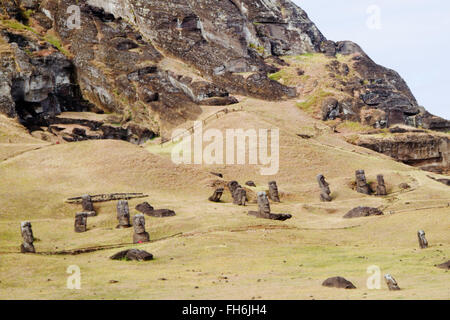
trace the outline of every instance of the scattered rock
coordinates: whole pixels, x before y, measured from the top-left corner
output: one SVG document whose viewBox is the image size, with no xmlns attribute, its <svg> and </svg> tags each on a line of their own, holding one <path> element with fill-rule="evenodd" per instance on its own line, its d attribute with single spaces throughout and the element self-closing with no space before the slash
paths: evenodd
<svg viewBox="0 0 450 320">
<path fill-rule="evenodd" d="M 446 262 L 435 266 L 442 269 L 450 270 L 450 260 L 449 260 Z"/>
<path fill-rule="evenodd" d="M 428 242 L 425 236 L 425 232 L 423 230 L 419 230 L 417 234 L 418 235 L 419 245 L 421 249 L 425 249 L 428 248 Z"/>
<path fill-rule="evenodd" d="M 321 190 L 320 196 L 320 200 L 323 202 L 328 202 L 332 201 L 332 199 L 330 195 L 331 193 L 329 186 L 329 185 L 326 181 L 324 176 L 321 174 L 317 176 L 317 180 L 320 188 Z"/>
<path fill-rule="evenodd" d="M 145 218 L 143 214 L 138 214 L 133 217 L 134 234 L 133 237 L 133 243 L 142 243 L 149 242 L 150 240 L 150 236 L 148 232 L 146 232 L 145 227 Z"/>
<path fill-rule="evenodd" d="M 366 207 L 358 207 L 349 211 L 343 218 L 349 219 L 351 218 L 355 218 L 372 216 L 376 216 L 383 215 L 383 212 L 376 208 Z"/>
<path fill-rule="evenodd" d="M 401 290 L 396 281 L 393 277 L 392 275 L 388 274 L 387 273 L 384 277 L 387 285 L 390 291 L 396 291 Z"/>
<path fill-rule="evenodd" d="M 21 223 L 21 233 L 23 240 L 23 242 L 21 246 L 21 253 L 35 253 L 35 248 L 33 242 L 34 242 L 34 238 L 32 230 L 32 226 L 30 222 L 26 221 Z"/>
<path fill-rule="evenodd" d="M 280 202 L 280 199 L 277 185 L 276 181 L 270 181 L 269 184 L 269 199 L 274 202 Z"/>
<path fill-rule="evenodd" d="M 348 289 L 356 289 L 356 287 L 349 281 L 342 277 L 333 277 L 325 280 L 322 284 L 322 286 L 329 287 L 339 288 Z"/>
<path fill-rule="evenodd" d="M 117 253 L 110 257 L 110 259 L 115 260 L 140 261 L 146 261 L 153 260 L 153 255 L 143 250 L 133 249 L 129 249 Z"/>
<path fill-rule="evenodd" d="M 120 200 L 117 204 L 117 216 L 119 223 L 117 227 L 118 228 L 127 228 L 131 227 L 130 221 L 130 217 L 128 201 L 124 200 Z"/>
<path fill-rule="evenodd" d="M 120 281 L 114 280 L 110 280 L 109 283 L 112 284 L 118 283 Z"/>
<path fill-rule="evenodd" d="M 409 184 L 405 183 L 401 183 L 399 186 L 400 189 L 405 190 L 410 189 L 411 187 Z"/>
<path fill-rule="evenodd" d="M 220 202 L 220 200 L 223 194 L 224 190 L 224 188 L 217 188 L 214 192 L 212 196 L 210 198 L 209 196 L 209 201 L 216 202 Z"/>
</svg>

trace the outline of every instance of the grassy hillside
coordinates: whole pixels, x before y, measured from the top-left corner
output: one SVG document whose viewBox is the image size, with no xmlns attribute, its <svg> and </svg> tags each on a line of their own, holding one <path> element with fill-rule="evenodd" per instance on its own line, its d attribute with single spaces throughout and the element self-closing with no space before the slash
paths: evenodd
<svg viewBox="0 0 450 320">
<path fill-rule="evenodd" d="M 170 146 L 148 145 L 143 148 L 119 141 L 93 141 L 54 145 L 40 142 L 18 132 L 19 139 L 12 141 L 2 140 L 0 170 L 0 299 L 13 299 L 270 299 L 449 299 L 449 273 L 433 266 L 450 259 L 449 216 L 450 188 L 428 178 L 426 173 L 396 162 L 384 156 L 346 143 L 343 138 L 296 106 L 299 101 L 269 102 L 243 98 L 243 111 L 230 114 L 207 124 L 204 129 L 251 128 L 280 128 L 280 170 L 276 176 L 260 176 L 258 166 L 200 166 L 174 165 L 170 159 Z M 95 204 L 100 215 L 88 219 L 88 232 L 77 234 L 73 232 L 74 215 L 82 208 L 63 202 L 67 197 L 108 192 L 145 192 L 149 198 L 129 201 L 133 216 L 135 204 L 148 201 L 156 208 L 173 208 L 178 216 L 164 219 L 146 217 L 147 229 L 154 243 L 131 246 L 133 229 L 117 230 L 115 203 Z M 276 180 L 282 196 L 282 204 L 272 204 L 272 211 L 291 213 L 293 218 L 285 222 L 262 220 L 247 216 L 247 211 L 256 209 L 253 202 L 246 207 L 232 206 L 228 193 L 224 195 L 225 203 L 211 203 L 206 200 L 214 190 L 209 186 L 216 178 L 209 171 L 223 172 L 225 180 L 255 181 L 259 190 L 265 190 L 269 180 Z M 38 253 L 116 244 L 121 247 L 77 255 L 20 254 L 20 223 L 30 219 L 36 239 L 35 246 Z M 351 188 L 356 169 L 365 169 L 369 182 L 376 181 L 376 174 L 384 174 L 390 195 L 383 198 L 358 194 Z M 389 292 L 383 282 L 381 290 L 367 290 L 367 266 L 378 265 L 383 273 L 391 273 L 397 280 L 403 291 Z M 141 248 L 154 254 L 156 260 L 143 263 L 108 260 L 110 256 L 124 248 Z M 348 210 L 361 205 L 384 208 L 385 216 L 347 220 L 341 218 Z M 330 289 L 321 286 L 323 279 L 340 275 L 357 285 L 357 290 Z M 332 189 L 333 203 L 321 203 L 315 176 L 320 173 L 324 174 Z M 68 290 L 66 286 L 69 265 L 79 265 L 82 275 L 82 290 Z M 431 247 L 425 250 L 419 250 L 416 233 L 418 229 L 424 229 Z M 21 151 L 2 154 L 13 145 Z M 402 190 L 398 185 L 407 182 L 412 189 Z M 311 139 L 302 139 L 298 134 L 312 135 Z M 31 148 L 28 144 L 36 144 L 41 149 Z M 2 126 L 7 120 L 0 118 Z"/>
</svg>

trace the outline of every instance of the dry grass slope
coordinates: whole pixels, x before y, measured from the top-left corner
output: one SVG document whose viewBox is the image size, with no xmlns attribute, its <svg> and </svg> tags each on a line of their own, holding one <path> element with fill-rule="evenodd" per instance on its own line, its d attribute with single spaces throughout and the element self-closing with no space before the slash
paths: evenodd
<svg viewBox="0 0 450 320">
<path fill-rule="evenodd" d="M 241 103 L 245 111 L 231 114 L 207 125 L 205 129 L 250 128 L 280 128 L 280 172 L 274 177 L 259 176 L 258 166 L 236 166 L 226 165 L 200 166 L 174 165 L 170 160 L 170 149 L 150 145 L 142 148 L 120 141 L 93 141 L 58 145 L 40 144 L 41 149 L 22 153 L 0 163 L 0 299 L 13 299 L 253 299 L 450 299 L 449 273 L 433 265 L 447 261 L 450 255 L 449 212 L 450 188 L 428 178 L 427 174 L 370 151 L 350 145 L 297 107 L 296 101 L 266 102 L 245 98 Z M 67 197 L 106 192 L 145 192 L 149 198 L 129 201 L 133 215 L 135 205 L 145 200 L 158 208 L 173 208 L 178 216 L 164 219 L 146 217 L 147 228 L 154 242 L 133 246 L 153 253 L 156 260 L 144 263 L 112 261 L 107 258 L 121 249 L 111 249 L 78 255 L 26 255 L 18 253 L 21 241 L 19 223 L 26 219 L 32 222 L 38 253 L 131 242 L 133 230 L 116 230 L 115 202 L 98 204 L 99 216 L 88 219 L 88 232 L 80 234 L 73 233 L 73 217 L 80 207 L 63 203 Z M 242 183 L 253 179 L 258 186 L 257 190 L 265 190 L 268 180 L 277 180 L 283 203 L 272 205 L 273 211 L 291 213 L 293 218 L 285 222 L 258 220 L 245 214 L 256 205 L 251 203 L 247 208 L 233 206 L 230 202 L 214 203 L 206 201 L 212 190 L 208 185 L 214 178 L 208 171 L 222 172 L 227 180 L 235 179 Z M 384 174 L 390 195 L 382 198 L 357 194 L 351 187 L 356 169 L 365 169 L 369 181 L 375 181 L 377 173 Z M 403 291 L 389 292 L 383 283 L 381 290 L 368 290 L 366 268 L 377 264 L 384 273 L 393 273 Z M 341 219 L 347 211 L 359 205 L 379 206 L 385 210 L 386 216 L 348 220 Z M 354 283 L 358 289 L 349 291 L 321 287 L 322 280 L 339 274 Z M 334 202 L 321 204 L 315 176 L 323 172 L 331 186 Z M 66 286 L 69 265 L 79 265 L 82 273 L 82 290 L 68 290 Z M 425 229 L 431 248 L 419 250 L 416 235 L 417 229 Z M 10 143 L 24 146 L 35 141 L 18 134 L 22 138 Z M 403 192 L 397 185 L 405 181 L 413 188 Z M 315 135 L 312 139 L 303 139 L 296 135 L 303 133 Z M 314 125 L 322 129 L 316 136 Z M 120 281 L 111 285 L 110 280 Z"/>
</svg>

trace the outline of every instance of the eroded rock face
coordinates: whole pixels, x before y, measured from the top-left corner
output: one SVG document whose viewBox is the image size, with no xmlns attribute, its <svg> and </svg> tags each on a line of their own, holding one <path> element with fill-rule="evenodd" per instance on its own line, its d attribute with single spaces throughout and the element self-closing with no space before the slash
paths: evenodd
<svg viewBox="0 0 450 320">
<path fill-rule="evenodd" d="M 333 277 L 325 280 L 322 284 L 322 286 L 329 287 L 339 288 L 348 289 L 356 289 L 356 287 L 349 281 L 342 277 Z"/>
<path fill-rule="evenodd" d="M 450 170 L 450 139 L 447 135 L 436 133 L 402 132 L 404 133 L 395 133 L 389 136 L 369 135 L 360 136 L 356 143 L 358 145 L 389 156 L 397 160 L 406 164 L 418 167 L 425 170 L 440 173 L 444 173 Z"/>
</svg>

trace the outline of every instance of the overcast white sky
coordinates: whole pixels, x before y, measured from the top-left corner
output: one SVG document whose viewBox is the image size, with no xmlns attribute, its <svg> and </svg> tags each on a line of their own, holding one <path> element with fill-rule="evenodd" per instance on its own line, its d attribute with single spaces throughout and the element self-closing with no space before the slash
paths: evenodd
<svg viewBox="0 0 450 320">
<path fill-rule="evenodd" d="M 450 89 L 450 1 L 446 0 L 294 0 L 294 2 L 307 12 L 310 18 L 327 38 L 334 41 L 345 40 L 351 40 L 359 44 L 368 55 L 377 63 L 397 71 L 405 79 L 419 103 L 432 113 L 450 120 L 450 101 L 449 97 Z"/>
</svg>

